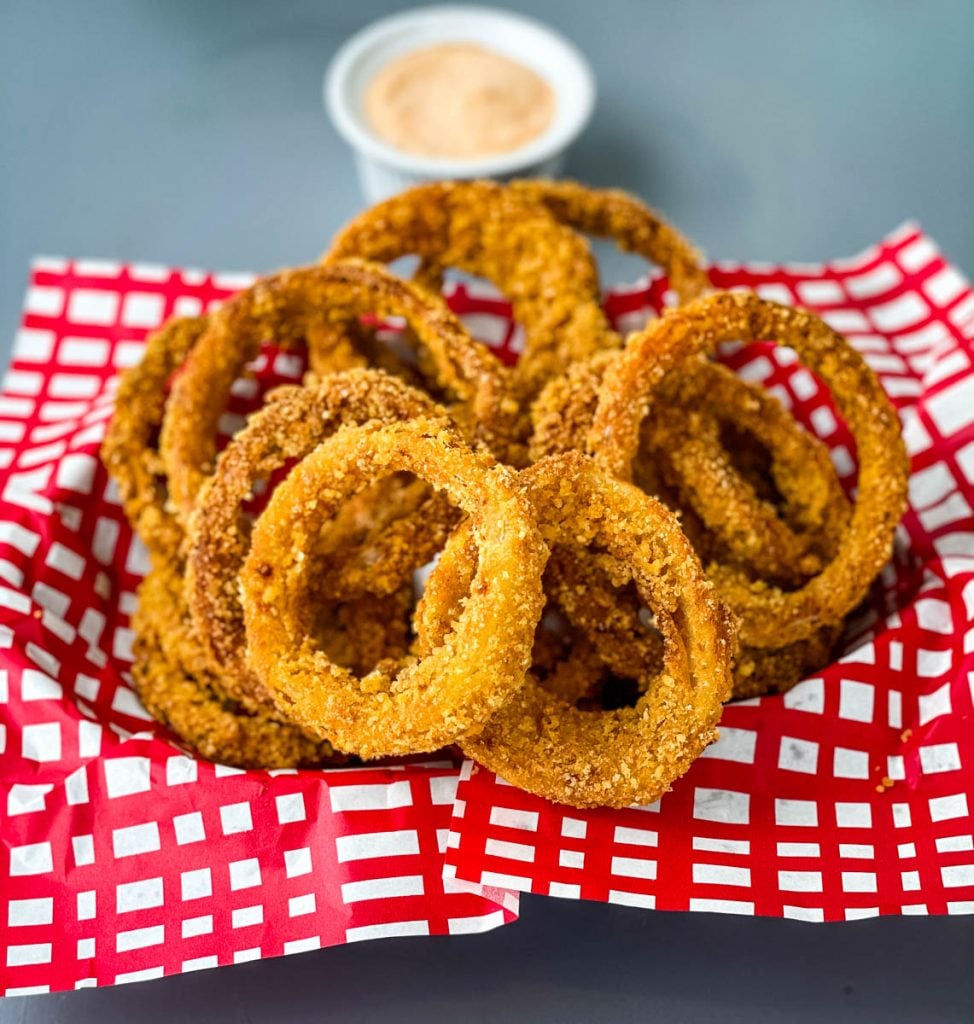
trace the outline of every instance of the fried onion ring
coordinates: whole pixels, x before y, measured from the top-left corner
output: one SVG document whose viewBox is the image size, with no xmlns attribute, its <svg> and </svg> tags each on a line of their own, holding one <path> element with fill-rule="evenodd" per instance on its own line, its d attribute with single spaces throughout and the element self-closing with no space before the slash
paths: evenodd
<svg viewBox="0 0 974 1024">
<path fill-rule="evenodd" d="M 240 575 L 250 663 L 281 709 L 305 728 L 329 737 L 342 748 L 367 758 L 435 750 L 477 730 L 524 685 L 532 640 L 543 602 L 541 575 L 547 552 L 525 499 L 518 493 L 515 474 L 483 453 L 474 453 L 445 421 L 416 420 L 387 426 L 345 427 L 304 458 L 276 490 L 253 530 L 250 550 Z M 304 633 L 309 575 L 308 543 L 344 499 L 377 477 L 400 471 L 410 472 L 442 491 L 473 520 L 480 545 L 480 561 L 464 607 L 454 623 L 445 625 L 441 642 L 425 657 L 380 664 L 361 679 L 333 663 Z"/>
<path fill-rule="evenodd" d="M 653 802 L 668 790 L 715 737 L 723 702 L 730 693 L 733 626 L 673 515 L 658 502 L 629 485 L 603 475 L 579 452 L 550 457 L 522 472 L 519 481 L 540 522 L 542 534 L 554 551 L 596 547 L 614 563 L 615 573 L 632 581 L 645 604 L 653 609 L 663 638 L 663 669 L 634 706 L 607 711 L 581 711 L 532 680 L 490 719 L 480 734 L 460 741 L 464 752 L 522 789 L 571 806 L 625 806 Z M 465 581 L 474 569 L 458 529 L 442 554 L 436 570 Z M 436 644 L 447 625 L 437 610 L 450 602 L 429 601 L 423 615 L 417 615 L 417 630 L 426 644 Z"/>
<path fill-rule="evenodd" d="M 136 635 L 132 673 L 135 689 L 148 711 L 206 759 L 244 768 L 310 767 L 344 763 L 348 759 L 336 754 L 328 741 L 312 738 L 292 724 L 281 721 L 276 712 L 247 711 L 228 698 L 219 677 L 203 667 L 203 657 L 190 630 L 181 598 L 182 578 L 168 565 L 158 564 L 140 584 L 138 606 L 131 620 Z"/>
<path fill-rule="evenodd" d="M 216 429 L 234 381 L 268 337 L 282 345 L 293 345 L 305 340 L 314 324 L 355 315 L 404 316 L 436 359 L 443 383 L 463 402 L 466 428 L 501 447 L 519 410 L 508 394 L 506 369 L 470 337 L 441 300 L 376 266 L 359 261 L 344 262 L 289 270 L 260 280 L 215 311 L 173 386 L 163 423 L 161 446 L 175 512 L 181 523 L 187 523 L 200 488 L 213 470 L 216 452 Z"/>
<path fill-rule="evenodd" d="M 618 347 L 620 338 L 611 329 L 600 307 L 598 272 L 586 241 L 556 221 L 543 206 L 520 197 L 513 189 L 483 180 L 419 185 L 366 211 L 341 230 L 323 258 L 327 261 L 353 256 L 388 263 L 407 255 L 418 255 L 423 262 L 422 276 L 427 285 L 436 282 L 439 271 L 450 266 L 485 278 L 497 286 L 512 304 L 515 318 L 525 330 L 525 348 L 514 370 L 521 394 L 534 396 L 546 379 L 569 363 L 607 347 Z"/>
<path fill-rule="evenodd" d="M 165 560 L 174 556 L 182 541 L 183 531 L 166 507 L 168 495 L 159 454 L 153 444 L 163 419 L 166 402 L 166 384 L 183 363 L 207 325 L 206 318 L 173 318 L 149 336 L 141 360 L 122 374 L 117 392 L 115 410 L 101 449 L 101 459 L 118 487 L 124 511 L 134 530 L 153 556 Z"/>
<path fill-rule="evenodd" d="M 240 509 L 258 480 L 267 478 L 295 459 L 301 459 L 345 425 L 360 425 L 370 421 L 395 422 L 444 412 L 430 398 L 378 370 L 357 370 L 326 377 L 316 390 L 294 387 L 278 389 L 264 408 L 255 414 L 220 456 L 215 474 L 202 489 L 192 523 L 188 556 L 188 599 L 194 622 L 213 663 L 238 679 L 244 691 L 261 689 L 247 667 L 245 630 L 237 580 L 250 544 L 250 531 Z M 444 516 L 446 502 L 427 499 L 408 516 L 389 523 L 370 519 L 369 524 L 381 538 L 367 551 L 368 557 L 350 558 L 348 551 L 357 535 L 357 524 L 351 523 L 347 534 L 333 528 L 329 541 L 344 561 L 321 565 L 321 577 L 331 598 L 351 597 L 368 592 L 387 594 L 394 591 L 441 548 L 453 519 Z"/>
<path fill-rule="evenodd" d="M 683 236 L 657 213 L 636 197 L 620 189 L 594 189 L 573 181 L 555 181 L 540 179 L 524 179 L 511 182 L 509 187 L 517 194 L 546 207 L 559 222 L 586 234 L 614 240 L 621 250 L 640 256 L 662 268 L 667 275 L 668 285 L 681 303 L 689 302 L 710 290 L 710 283 L 700 255 Z"/>
<path fill-rule="evenodd" d="M 588 446 L 602 466 L 621 479 L 630 478 L 640 441 L 641 427 L 662 377 L 677 364 L 696 354 L 713 352 L 718 342 L 745 339 L 771 339 L 794 348 L 801 360 L 831 387 L 837 406 L 856 440 L 859 464 L 858 491 L 847 529 L 842 534 L 835 555 L 822 570 L 797 590 L 787 591 L 765 581 L 755 581 L 734 565 L 717 564 L 708 570 L 722 597 L 741 619 L 741 639 L 745 645 L 774 648 L 809 638 L 822 627 L 839 621 L 863 599 L 873 579 L 888 559 L 896 527 L 905 508 L 908 462 L 896 413 L 873 372 L 848 342 L 811 313 L 773 303 L 749 293 L 724 291 L 667 312 L 645 330 L 631 336 L 622 352 L 605 370 L 588 439 Z"/>
</svg>

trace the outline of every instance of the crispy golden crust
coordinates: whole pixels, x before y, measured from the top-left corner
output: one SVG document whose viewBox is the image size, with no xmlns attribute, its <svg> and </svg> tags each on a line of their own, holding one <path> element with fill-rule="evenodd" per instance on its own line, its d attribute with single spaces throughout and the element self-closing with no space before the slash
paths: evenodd
<svg viewBox="0 0 974 1024">
<path fill-rule="evenodd" d="M 299 268 L 262 279 L 214 312 L 173 387 L 166 409 L 160 445 L 177 518 L 187 524 L 200 488 L 215 467 L 216 429 L 234 381 L 268 337 L 287 347 L 304 341 L 313 325 L 355 315 L 404 316 L 435 359 L 442 385 L 455 396 L 459 405 L 452 410 L 473 434 L 502 449 L 510 436 L 518 411 L 508 389 L 508 372 L 488 350 L 474 342 L 440 299 L 392 275 L 379 266 L 351 260 L 324 266 Z"/>
<path fill-rule="evenodd" d="M 305 458 L 317 445 L 345 425 L 374 421 L 393 422 L 445 413 L 431 399 L 378 370 L 357 370 L 326 377 L 315 390 L 295 387 L 277 389 L 266 407 L 255 414 L 222 454 L 215 474 L 202 489 L 192 520 L 188 558 L 188 599 L 195 625 L 215 666 L 220 666 L 237 679 L 241 694 L 262 694 L 261 683 L 246 666 L 246 639 L 237 578 L 250 545 L 250 528 L 241 507 L 259 480 L 268 479 L 292 460 Z M 319 593 L 337 600 L 367 593 L 391 594 L 439 549 L 452 521 L 445 501 L 423 491 L 413 506 L 394 501 L 387 487 L 364 497 L 383 502 L 365 511 L 363 523 L 356 518 L 361 509 L 355 502 L 340 511 L 348 513 L 325 531 L 324 542 L 314 541 L 322 583 Z"/>
<path fill-rule="evenodd" d="M 598 353 L 589 359 L 577 362 L 569 366 L 565 372 L 551 379 L 531 406 L 532 434 L 529 446 L 530 462 L 536 462 L 546 455 L 562 453 L 575 450 L 586 453 L 588 437 L 598 400 L 598 392 L 607 366 L 617 355 L 611 350 Z"/>
<path fill-rule="evenodd" d="M 621 250 L 641 256 L 664 270 L 670 287 L 681 303 L 691 301 L 711 289 L 701 256 L 686 239 L 657 213 L 636 197 L 622 190 L 590 188 L 577 182 L 527 179 L 513 181 L 509 187 L 520 195 L 547 208 L 558 221 L 580 232 L 614 240 Z"/>
<path fill-rule="evenodd" d="M 570 656 L 580 658 L 584 667 L 586 648 L 592 653 L 588 658 L 590 676 L 593 657 L 601 668 L 613 675 L 636 681 L 644 692 L 661 669 L 663 650 L 662 637 L 652 623 L 646 621 L 647 610 L 637 590 L 629 582 L 619 586 L 602 567 L 604 559 L 574 550 L 566 559 L 562 550 L 555 550 L 551 557 L 546 578 L 549 582 L 548 592 L 570 623 L 575 638 L 583 641 Z M 768 692 L 784 692 L 827 663 L 842 627 L 831 624 L 823 627 L 810 637 L 779 648 L 743 647 L 736 652 L 733 665 L 733 698 L 753 697 Z"/>
<path fill-rule="evenodd" d="M 347 637 L 351 647 L 350 655 L 345 662 L 336 657 L 328 643 L 316 637 L 320 646 L 336 663 L 344 666 L 357 675 L 364 676 L 380 663 L 402 659 L 408 654 L 411 638 L 411 617 L 414 601 L 414 587 L 411 579 L 396 590 L 386 595 L 367 594 L 336 605 L 341 636 Z"/>
<path fill-rule="evenodd" d="M 352 508 L 358 503 L 363 504 L 359 528 L 350 533 L 329 527 L 315 553 L 318 572 L 322 580 L 322 596 L 343 600 L 367 594 L 385 595 L 393 592 L 418 569 L 429 562 L 442 547 L 460 515 L 443 494 L 433 491 L 422 481 L 408 479 L 409 474 L 384 478 L 361 492 L 349 503 Z M 333 535 L 336 531 L 342 540 L 336 541 Z"/>
<path fill-rule="evenodd" d="M 707 361 L 688 360 L 658 386 L 639 433 L 639 447 L 629 474 L 640 487 L 680 513 L 699 556 L 706 562 L 730 562 L 774 583 L 803 583 L 834 556 L 851 511 L 826 447 L 798 424 L 776 398 L 760 386 L 742 381 L 725 368 Z M 586 450 L 605 372 L 615 355 L 606 352 L 573 366 L 544 390 L 531 411 L 535 427 L 530 448 L 533 457 L 569 450 Z M 725 447 L 723 427 L 737 430 L 733 449 Z M 767 466 L 754 466 L 755 448 L 767 455 Z"/>
<path fill-rule="evenodd" d="M 206 327 L 206 318 L 177 318 L 169 320 L 162 328 L 150 335 L 141 360 L 122 375 L 117 394 L 115 412 L 101 448 L 101 458 L 118 487 L 124 510 L 134 530 L 153 556 L 166 560 L 176 554 L 182 539 L 182 528 L 166 508 L 168 495 L 159 453 L 154 446 L 157 432 L 162 422 L 166 403 L 166 385 L 173 374 L 181 365 Z"/>
<path fill-rule="evenodd" d="M 453 743 L 521 788 L 576 806 L 620 806 L 658 799 L 714 738 L 723 700 L 786 689 L 828 660 L 843 623 L 885 560 L 905 499 L 906 459 L 893 410 L 860 357 L 817 318 L 740 293 L 713 293 L 693 247 L 651 209 L 624 193 L 566 182 L 448 183 L 421 186 L 365 212 L 340 233 L 320 266 L 283 271 L 262 280 L 199 321 L 173 321 L 151 338 L 142 364 L 125 375 L 103 453 L 134 527 L 150 547 L 154 568 L 140 589 L 133 676 L 148 709 L 206 756 L 244 767 L 334 764 L 333 742 L 364 758 L 422 752 Z M 719 341 L 753 338 L 788 344 L 831 387 L 859 448 L 859 497 L 851 510 L 824 447 L 801 428 L 772 396 L 708 361 Z M 604 237 L 660 266 L 684 304 L 623 343 L 601 313 L 597 269 L 581 232 Z M 513 371 L 470 337 L 436 294 L 448 266 L 485 277 L 505 292 L 525 333 L 525 353 Z M 217 427 L 234 382 L 265 341 L 310 348 L 306 387 L 278 389 L 217 461 Z M 368 324 L 370 316 L 405 318 L 403 339 L 386 344 Z M 411 576 L 446 544 L 416 609 Z M 409 254 L 421 258 L 413 284 L 379 266 Z M 282 477 L 259 516 L 251 499 Z"/>
<path fill-rule="evenodd" d="M 711 536 L 711 560 L 739 565 L 763 579 L 796 586 L 817 573 L 835 554 L 849 519 L 850 507 L 825 445 L 799 425 L 781 403 L 762 386 L 745 382 L 721 365 L 703 361 L 669 375 L 644 424 L 641 452 L 654 461 L 662 478 L 675 492 L 680 508 L 691 508 Z M 780 503 L 758 493 L 754 484 L 737 467 L 733 452 L 726 449 L 721 428 L 729 426 L 756 442 L 769 456 L 764 480 L 780 498 Z"/>
<path fill-rule="evenodd" d="M 296 722 L 330 737 L 344 749 L 367 758 L 435 750 L 477 729 L 522 686 L 530 660 L 531 641 L 543 601 L 541 574 L 547 551 L 525 500 L 517 491 L 514 474 L 484 454 L 474 453 L 444 421 L 417 420 L 388 426 L 344 427 L 303 459 L 276 491 L 256 525 L 240 579 L 251 664 L 279 706 Z M 481 552 L 478 568 L 460 617 L 445 627 L 442 641 L 426 656 L 381 663 L 361 679 L 331 661 L 306 635 L 309 543 L 345 497 L 390 472 L 410 472 L 442 491 L 474 521 Z"/>
<path fill-rule="evenodd" d="M 132 672 L 135 688 L 147 710 L 205 758 L 240 767 L 278 768 L 342 763 L 348 759 L 336 754 L 329 742 L 310 737 L 294 726 L 265 711 L 247 712 L 228 697 L 221 678 L 204 667 L 202 653 L 194 639 L 181 600 L 182 580 L 169 566 L 160 563 L 146 577 L 139 589 L 139 604 L 131 622 L 136 634 Z"/>
<path fill-rule="evenodd" d="M 514 190 L 493 183 L 477 181 L 420 185 L 366 211 L 338 233 L 324 259 L 331 260 L 355 256 L 387 263 L 406 255 L 418 255 L 424 263 L 422 278 L 427 285 L 437 285 L 441 269 L 451 266 L 484 277 L 496 285 L 512 303 L 516 319 L 525 329 L 525 349 L 514 371 L 520 394 L 529 399 L 554 372 L 605 347 L 618 347 L 619 340 L 606 321 L 600 307 L 598 273 L 586 240 L 558 222 L 540 205 L 520 197 Z"/>
<path fill-rule="evenodd" d="M 425 387 L 426 383 L 414 367 L 410 365 L 390 346 L 381 342 L 374 331 L 355 318 L 340 322 L 316 322 L 309 325 L 306 336 L 309 360 L 309 368 L 305 376 L 305 383 L 312 387 L 325 375 L 348 370 L 370 368 L 380 369 L 416 387 Z"/>
<path fill-rule="evenodd" d="M 794 348 L 801 360 L 830 386 L 838 408 L 856 440 L 859 463 L 858 490 L 852 514 L 833 559 L 798 590 L 786 591 L 766 581 L 754 581 L 735 566 L 720 564 L 709 571 L 722 597 L 741 619 L 741 641 L 749 646 L 777 647 L 810 637 L 822 627 L 839 621 L 860 602 L 889 555 L 895 531 L 905 507 L 909 465 L 896 413 L 874 374 L 848 342 L 811 313 L 772 303 L 749 293 L 719 293 L 670 311 L 644 331 L 632 336 L 624 349 L 605 371 L 588 443 L 600 464 L 619 477 L 629 477 L 652 394 L 667 370 L 690 356 L 713 351 L 718 342 L 745 339 L 771 339 Z"/>
<path fill-rule="evenodd" d="M 638 680 L 644 691 L 661 668 L 663 653 L 662 638 L 655 632 L 644 628 L 638 616 L 642 605 L 630 581 L 625 589 L 627 599 L 632 591 L 636 598 L 630 619 L 628 602 L 622 602 L 593 555 L 580 548 L 567 549 L 554 548 L 543 575 L 547 607 L 535 633 L 531 670 L 539 685 L 570 703 L 589 698 L 610 675 Z M 450 553 L 443 571 L 432 575 L 414 613 L 415 651 L 420 654 L 428 653 L 441 621 L 452 619 L 459 613 L 477 562 L 477 548 L 469 519 L 459 525 L 449 541 Z"/>
<path fill-rule="evenodd" d="M 544 538 L 554 551 L 595 548 L 602 552 L 617 581 L 632 581 L 644 603 L 654 611 L 663 640 L 663 668 L 634 706 L 608 711 L 582 711 L 530 679 L 478 734 L 460 741 L 465 752 L 513 784 L 547 798 L 575 806 L 620 806 L 651 802 L 665 793 L 716 735 L 716 725 L 731 688 L 730 662 L 734 628 L 674 517 L 654 499 L 597 471 L 591 461 L 577 453 L 550 457 L 522 472 L 519 480 L 538 517 Z M 458 531 L 443 553 L 437 569 L 465 579 L 471 569 Z M 434 644 L 444 626 L 432 613 L 417 628 L 429 631 L 425 642 Z"/>
<path fill-rule="evenodd" d="M 561 547 L 553 551 L 546 575 L 547 593 L 569 623 L 574 634 L 585 638 L 602 664 L 616 675 L 637 680 L 651 680 L 663 666 L 663 638 L 659 631 L 643 621 L 641 613 L 645 605 L 635 585 L 628 579 L 614 581 L 611 573 L 619 569 L 614 561 L 578 548 Z"/>
</svg>

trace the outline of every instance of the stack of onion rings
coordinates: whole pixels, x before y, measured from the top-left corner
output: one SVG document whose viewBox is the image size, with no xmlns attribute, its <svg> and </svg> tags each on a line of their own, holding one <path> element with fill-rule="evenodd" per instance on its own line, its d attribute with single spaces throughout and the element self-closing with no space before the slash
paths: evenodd
<svg viewBox="0 0 974 1024">
<path fill-rule="evenodd" d="M 658 800 L 713 739 L 724 700 L 784 690 L 828 660 L 844 623 L 886 561 L 904 503 L 907 463 L 895 413 L 869 369 L 847 342 L 814 316 L 743 293 L 714 293 L 697 252 L 636 197 L 568 182 L 448 183 L 419 186 L 364 213 L 340 232 L 320 264 L 272 274 L 198 320 L 173 320 L 150 338 L 142 363 L 125 374 L 103 452 L 125 510 L 152 559 L 135 616 L 133 682 L 150 712 L 202 755 L 247 767 L 313 766 L 425 752 L 453 745 L 528 791 L 576 806 L 621 806 Z M 850 503 L 824 447 L 770 393 L 712 361 L 719 342 L 769 339 L 789 346 L 828 385 L 857 445 L 858 493 Z M 662 268 L 677 306 L 626 339 L 611 328 L 600 306 L 598 272 L 583 234 L 606 238 Z M 489 279 L 509 300 L 524 337 L 524 353 L 512 369 L 472 338 L 438 295 L 450 267 Z M 234 385 L 267 342 L 308 353 L 305 385 L 278 388 L 218 455 L 218 431 Z M 421 260 L 411 283 L 383 267 L 405 255 Z M 401 345 L 374 328 L 392 317 L 406 322 Z"/>
<path fill-rule="evenodd" d="M 651 405 L 653 388 L 683 358 L 712 353 L 720 342 L 743 339 L 773 340 L 793 348 L 801 360 L 829 386 L 856 442 L 859 466 L 857 494 L 847 527 L 843 530 L 832 559 L 804 585 L 792 592 L 748 577 L 739 566 L 723 564 L 711 572 L 723 596 L 742 618 L 741 637 L 745 642 L 772 647 L 811 637 L 819 627 L 843 618 L 859 603 L 890 555 L 894 533 L 905 509 L 908 473 L 908 460 L 895 411 L 873 372 L 847 341 L 812 314 L 763 300 L 750 293 L 718 293 L 671 311 L 632 339 L 604 374 L 587 443 L 599 464 L 623 479 L 631 475 L 632 460 L 639 447 L 642 422 Z"/>
</svg>

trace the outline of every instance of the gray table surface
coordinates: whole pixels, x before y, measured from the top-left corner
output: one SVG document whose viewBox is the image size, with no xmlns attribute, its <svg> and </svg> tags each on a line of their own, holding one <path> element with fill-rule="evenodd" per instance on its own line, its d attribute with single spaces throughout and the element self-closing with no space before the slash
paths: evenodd
<svg viewBox="0 0 974 1024">
<path fill-rule="evenodd" d="M 599 79 L 597 118 L 574 152 L 570 171 L 585 180 L 634 188 L 664 210 L 714 257 L 812 260 L 854 253 L 909 216 L 920 220 L 958 266 L 974 274 L 974 5 L 970 2 L 627 2 L 623 0 L 532 0 L 519 7 L 560 27 L 589 54 Z M 320 76 L 328 58 L 348 33 L 399 6 L 385 2 L 148 0 L 1 0 L 0 9 L 0 355 L 5 356 L 15 325 L 32 254 L 134 258 L 226 269 L 263 270 L 314 259 L 333 230 L 361 205 L 351 160 L 320 109 Z M 389 940 L 121 988 L 0 1002 L 0 1021 L 255 1020 L 427 1021 L 448 1012 L 461 1019 L 744 1021 L 974 1020 L 974 920 L 905 918 L 832 926 L 638 911 L 530 898 L 517 925 L 484 936 L 437 940 Z"/>
</svg>

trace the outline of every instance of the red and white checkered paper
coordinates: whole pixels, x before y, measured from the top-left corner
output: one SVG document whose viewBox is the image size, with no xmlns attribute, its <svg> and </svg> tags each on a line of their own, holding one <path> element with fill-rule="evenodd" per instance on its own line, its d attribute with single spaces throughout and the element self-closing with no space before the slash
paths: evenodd
<svg viewBox="0 0 974 1024">
<path fill-rule="evenodd" d="M 722 739 L 657 808 L 583 813 L 553 806 L 466 765 L 455 805 L 458 770 L 449 762 L 317 772 L 245 772 L 195 761 L 145 714 L 127 684 L 134 591 L 146 567 L 97 458 L 119 371 L 139 358 L 145 333 L 173 314 L 195 314 L 249 282 L 251 277 L 92 261 L 41 260 L 34 264 L 23 323 L 0 401 L 0 990 L 10 994 L 125 982 L 373 937 L 474 932 L 514 919 L 518 890 L 642 905 L 832 919 L 882 913 L 953 913 L 974 909 L 974 841 L 969 809 L 974 777 L 968 626 L 974 601 L 974 380 L 969 376 L 974 294 L 916 227 L 907 226 L 858 258 L 821 267 L 716 266 L 716 285 L 742 286 L 819 311 L 863 350 L 902 412 L 914 465 L 912 503 L 893 570 L 852 633 L 845 659 L 787 695 L 728 708 Z M 819 384 L 784 351 L 757 344 L 725 355 L 743 374 L 766 381 L 830 447 L 845 478 L 854 472 L 854 448 Z M 514 359 L 521 339 L 502 300 L 461 286 L 450 300 L 478 335 Z M 606 306 L 620 327 L 638 326 L 665 298 L 664 282 L 653 280 L 610 296 Z M 255 367 L 261 386 L 299 377 L 301 360 L 268 348 Z M 232 412 L 244 412 L 256 396 L 241 385 Z M 880 795 L 875 788 L 884 775 L 895 782 Z"/>
<path fill-rule="evenodd" d="M 23 319 L 0 404 L 0 993 L 19 994 L 128 982 L 376 937 L 482 932 L 516 918 L 518 895 L 442 880 L 442 858 L 458 776 L 453 761 L 331 771 L 244 772 L 187 757 L 144 711 L 128 684 L 135 590 L 147 567 L 144 550 L 133 539 L 98 456 L 120 371 L 140 358 L 145 334 L 172 314 L 195 315 L 253 278 L 93 261 L 39 260 L 33 267 Z M 302 360 L 269 347 L 257 363 L 257 383 L 265 387 L 301 377 Z M 242 381 L 224 429 L 260 397 L 253 381 Z"/>
<path fill-rule="evenodd" d="M 915 225 L 906 225 L 861 256 L 820 266 L 719 265 L 711 271 L 715 286 L 753 288 L 764 297 L 812 309 L 849 337 L 879 376 L 899 411 L 912 461 L 910 500 L 892 565 L 884 572 L 868 609 L 849 626 L 842 658 L 785 695 L 739 702 L 725 709 L 720 738 L 658 804 L 638 809 L 578 811 L 525 794 L 478 766 L 464 765 L 447 846 L 447 877 L 548 895 L 650 908 L 774 916 L 810 921 L 849 920 L 885 914 L 961 914 L 974 912 L 974 511 L 974 376 L 971 368 L 974 292 Z M 828 395 L 789 351 L 758 344 L 724 354 L 745 377 L 763 381 L 828 445 L 847 484 L 854 471 L 854 446 Z M 655 296 L 638 291 L 611 299 L 613 312 L 641 321 Z"/>
</svg>

